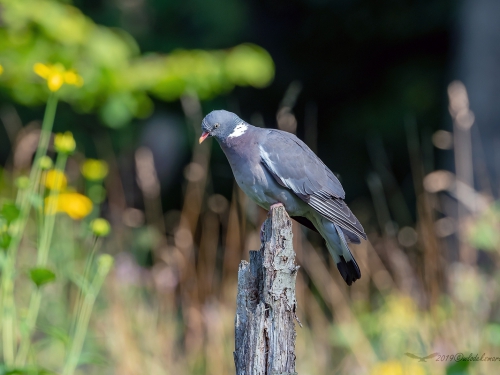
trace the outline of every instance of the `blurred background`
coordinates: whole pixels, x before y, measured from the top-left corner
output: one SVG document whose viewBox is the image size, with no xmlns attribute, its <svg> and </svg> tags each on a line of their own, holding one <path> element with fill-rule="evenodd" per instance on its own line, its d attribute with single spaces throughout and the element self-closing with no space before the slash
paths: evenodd
<svg viewBox="0 0 500 375">
<path fill-rule="evenodd" d="M 49 91 L 46 82 L 32 71 L 37 62 L 74 70 L 84 79 L 81 87 L 65 85 L 56 91 L 59 99 L 53 133 L 72 131 L 77 145 L 64 170 L 69 188 L 91 198 L 94 211 L 80 220 L 58 214 L 48 265 L 58 278 L 42 289 L 43 297 L 27 362 L 56 373 L 67 349 L 77 282 L 71 276 L 74 269 L 83 269 L 87 249 L 81 233 L 90 220 L 100 215 L 111 222 L 111 232 L 98 251 L 114 256 L 114 266 L 97 297 L 76 374 L 233 374 L 234 322 L 238 263 L 260 246 L 259 231 L 267 213 L 248 200 L 235 183 L 228 162 L 217 143 L 210 140 L 198 146 L 201 120 L 210 110 L 228 109 L 255 126 L 277 128 L 298 134 L 342 181 L 349 206 L 362 223 L 370 240 L 352 248 L 364 276 L 350 288 L 344 284 L 320 237 L 294 223 L 294 243 L 300 270 L 297 281 L 298 310 L 297 367 L 298 374 L 491 374 L 500 371 L 500 361 L 455 361 L 457 353 L 500 357 L 500 288 L 499 284 L 500 206 L 497 202 L 500 185 L 500 72 L 500 4 L 494 0 L 347 1 L 343 0 L 171 0 L 0 0 L 0 202 L 15 200 L 19 177 L 28 174 L 37 145 Z M 25 272 L 34 263 L 36 222 L 34 213 L 18 254 L 14 294 L 20 323 L 28 306 L 30 281 Z M 441 354 L 423 363 L 405 353 L 422 357 L 435 353 Z"/>
</svg>

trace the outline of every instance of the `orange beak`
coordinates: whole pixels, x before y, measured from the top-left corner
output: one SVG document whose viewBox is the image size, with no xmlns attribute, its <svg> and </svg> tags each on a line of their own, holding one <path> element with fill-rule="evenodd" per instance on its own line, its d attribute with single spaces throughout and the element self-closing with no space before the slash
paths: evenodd
<svg viewBox="0 0 500 375">
<path fill-rule="evenodd" d="M 211 134 L 208 132 L 204 131 L 199 139 L 199 144 L 200 144 Z"/>
</svg>

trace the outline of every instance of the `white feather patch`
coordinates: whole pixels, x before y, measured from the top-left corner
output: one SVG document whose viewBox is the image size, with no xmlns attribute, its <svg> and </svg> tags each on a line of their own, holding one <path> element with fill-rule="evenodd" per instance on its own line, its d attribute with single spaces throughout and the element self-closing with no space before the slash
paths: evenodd
<svg viewBox="0 0 500 375">
<path fill-rule="evenodd" d="M 248 126 L 243 123 L 241 123 L 237 125 L 233 131 L 228 137 L 229 138 L 238 137 L 244 134 L 246 131 L 248 127 Z"/>
</svg>

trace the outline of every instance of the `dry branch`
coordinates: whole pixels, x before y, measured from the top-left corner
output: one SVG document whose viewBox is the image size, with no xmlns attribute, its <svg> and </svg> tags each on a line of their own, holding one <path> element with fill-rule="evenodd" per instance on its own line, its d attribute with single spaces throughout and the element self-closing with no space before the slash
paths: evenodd
<svg viewBox="0 0 500 375">
<path fill-rule="evenodd" d="M 292 243 L 292 223 L 283 206 L 272 207 L 264 226 L 263 240 L 260 251 L 250 251 L 250 263 L 243 261 L 239 265 L 238 278 L 237 311 L 235 321 L 235 348 L 234 357 L 237 375 L 295 375 L 295 345 L 296 333 L 295 329 L 296 311 L 295 283 L 298 267 L 295 263 L 295 254 Z"/>
</svg>

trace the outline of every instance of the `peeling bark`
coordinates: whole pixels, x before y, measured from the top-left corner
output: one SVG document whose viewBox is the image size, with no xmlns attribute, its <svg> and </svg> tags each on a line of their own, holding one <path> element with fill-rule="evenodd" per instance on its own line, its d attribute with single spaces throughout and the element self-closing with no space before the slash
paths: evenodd
<svg viewBox="0 0 500 375">
<path fill-rule="evenodd" d="M 292 226 L 291 221 L 283 206 L 272 207 L 263 226 L 264 240 L 259 251 L 250 251 L 250 263 L 243 261 L 239 265 L 238 278 L 237 309 L 235 321 L 235 347 L 234 358 L 237 375 L 295 375 L 295 345 L 296 333 L 295 329 L 296 309 L 295 285 L 297 272 L 299 267 L 295 264 L 295 254 L 292 243 Z"/>
</svg>

